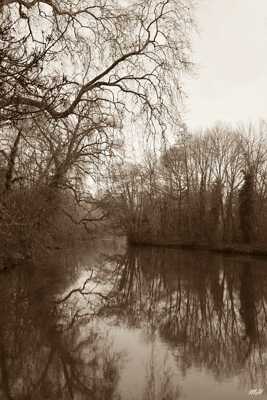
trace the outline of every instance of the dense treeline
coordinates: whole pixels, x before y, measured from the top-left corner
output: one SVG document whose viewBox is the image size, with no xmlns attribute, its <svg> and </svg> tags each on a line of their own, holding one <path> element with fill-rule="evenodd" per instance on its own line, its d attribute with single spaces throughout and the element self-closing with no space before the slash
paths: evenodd
<svg viewBox="0 0 267 400">
<path fill-rule="evenodd" d="M 110 175 L 109 192 L 112 198 L 111 203 L 117 212 L 117 217 L 127 233 L 130 240 L 136 242 L 161 240 L 212 244 L 225 243 L 267 243 L 267 195 L 266 191 L 267 157 L 267 144 L 264 130 L 266 126 L 262 123 L 258 132 L 254 128 L 236 130 L 221 125 L 201 133 L 192 135 L 181 135 L 174 145 L 162 153 L 160 157 L 148 156 L 143 164 L 130 165 L 122 164 L 114 166 Z"/>
<path fill-rule="evenodd" d="M 38 117 L 33 120 L 19 123 L 19 129 L 16 125 L 0 130 L 0 229 L 1 251 L 5 253 L 18 252 L 29 255 L 34 247 L 47 248 L 73 243 L 75 239 L 84 239 L 86 235 L 92 228 L 94 222 L 103 216 L 98 203 L 95 201 L 85 185 L 85 175 L 90 174 L 93 179 L 96 163 L 101 161 L 105 153 L 105 148 L 101 144 L 98 134 L 89 136 L 86 130 L 78 135 L 74 127 L 61 128 L 57 122 L 52 130 L 52 122 L 38 129 Z M 95 164 L 92 162 L 90 151 L 94 155 Z M 99 142 L 95 143 L 98 138 Z M 86 168 L 86 172 L 82 170 Z"/>
</svg>

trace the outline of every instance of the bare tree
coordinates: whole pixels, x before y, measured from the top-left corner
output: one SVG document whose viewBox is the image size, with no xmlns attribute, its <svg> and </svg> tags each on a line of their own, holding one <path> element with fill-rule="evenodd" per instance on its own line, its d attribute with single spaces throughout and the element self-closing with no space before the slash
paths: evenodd
<svg viewBox="0 0 267 400">
<path fill-rule="evenodd" d="M 19 219 L 24 224 L 25 220 L 19 217 L 19 206 L 15 207 L 16 214 L 7 207 L 21 202 L 25 191 L 47 191 L 49 200 L 61 190 L 70 191 L 76 200 L 87 197 L 81 195 L 88 183 L 88 178 L 93 179 L 104 161 L 112 155 L 121 141 L 121 129 L 127 130 L 137 119 L 142 126 L 139 134 L 149 133 L 156 134 L 163 133 L 177 121 L 177 100 L 181 93 L 181 73 L 190 69 L 190 31 L 192 27 L 191 7 L 190 0 L 148 0 L 141 2 L 132 0 L 128 2 L 108 0 L 95 1 L 84 0 L 76 2 L 49 0 L 2 0 L 0 6 L 0 149 L 3 160 L 1 164 L 1 187 L 4 197 L 14 196 L 13 191 L 23 190 L 21 194 L 15 193 L 13 200 L 1 205 L 1 216 L 11 213 L 13 224 Z"/>
<path fill-rule="evenodd" d="M 180 76 L 179 72 L 189 67 L 189 51 L 188 32 L 192 25 L 188 1 L 158 0 L 139 2 L 131 1 L 127 3 L 109 1 L 91 2 L 85 0 L 75 4 L 66 1 L 44 0 L 25 1 L 21 0 L 3 0 L 1 4 L 1 38 L 2 42 L 0 74 L 1 86 L 0 117 L 2 121 L 20 118 L 28 118 L 40 113 L 56 120 L 75 115 L 87 118 L 91 126 L 99 126 L 111 129 L 121 124 L 130 104 L 132 114 L 145 114 L 147 125 L 155 129 L 159 126 L 165 130 L 167 122 L 166 118 L 171 117 L 170 106 L 176 91 L 180 92 Z"/>
</svg>

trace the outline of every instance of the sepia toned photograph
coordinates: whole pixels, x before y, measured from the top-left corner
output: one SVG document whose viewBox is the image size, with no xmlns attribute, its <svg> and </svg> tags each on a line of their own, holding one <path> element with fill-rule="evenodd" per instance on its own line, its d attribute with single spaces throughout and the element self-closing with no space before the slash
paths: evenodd
<svg viewBox="0 0 267 400">
<path fill-rule="evenodd" d="M 267 0 L 0 0 L 0 400 L 230 400 L 267 399 Z"/>
</svg>

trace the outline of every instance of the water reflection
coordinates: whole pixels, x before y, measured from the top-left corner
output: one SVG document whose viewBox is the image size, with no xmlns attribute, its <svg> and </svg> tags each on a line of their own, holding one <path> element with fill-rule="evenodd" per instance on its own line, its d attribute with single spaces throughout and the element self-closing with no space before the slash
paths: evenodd
<svg viewBox="0 0 267 400">
<path fill-rule="evenodd" d="M 267 263 L 258 259 L 234 258 L 202 253 L 193 253 L 153 248 L 130 248 L 127 252 L 119 254 L 109 249 L 108 255 L 102 254 L 108 249 L 106 244 L 90 253 L 60 252 L 41 258 L 33 265 L 29 263 L 0 276 L 0 399 L 75 399 L 169 400 L 181 398 L 194 399 L 224 398 L 241 399 L 252 388 L 265 388 L 267 359 L 266 341 L 267 305 Z"/>
<path fill-rule="evenodd" d="M 114 303 L 121 306 L 124 312 L 117 317 L 129 327 L 141 327 L 151 334 L 158 332 L 159 336 L 173 351 L 179 370 L 185 375 L 190 368 L 195 367 L 210 371 L 218 381 L 238 375 L 242 370 L 242 378 L 247 387 L 264 387 L 266 379 L 266 315 L 267 277 L 266 262 L 255 260 L 232 258 L 202 253 L 192 253 L 169 250 L 143 248 L 141 249 L 132 249 L 124 256 L 119 258 L 116 263 L 117 277 L 115 284 L 117 295 Z"/>
<path fill-rule="evenodd" d="M 1 276 L 0 285 L 1 298 L 0 305 L 0 397 L 4 399 L 89 399 L 110 399 L 114 393 L 118 377 L 117 357 L 110 350 L 107 338 L 101 335 L 88 325 L 89 321 L 86 316 L 77 318 L 79 307 L 56 303 L 57 295 L 64 290 L 77 274 L 73 269 L 73 256 L 56 254 L 52 259 L 46 258 L 46 265 L 24 265 L 9 273 Z M 70 265 L 65 265 L 67 259 Z"/>
</svg>

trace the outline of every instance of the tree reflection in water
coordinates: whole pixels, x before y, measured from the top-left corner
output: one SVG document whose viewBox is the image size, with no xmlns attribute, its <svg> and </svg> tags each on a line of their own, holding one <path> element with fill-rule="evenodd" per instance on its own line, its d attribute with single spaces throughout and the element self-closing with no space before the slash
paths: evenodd
<svg viewBox="0 0 267 400">
<path fill-rule="evenodd" d="M 171 347 L 179 368 L 185 374 L 191 366 L 208 369 L 217 380 L 236 376 L 242 371 L 241 380 L 248 388 L 265 386 L 267 361 L 266 357 L 267 287 L 267 274 L 262 261 L 256 259 L 252 260 L 233 257 L 226 257 L 203 253 L 180 252 L 175 250 L 152 248 L 131 248 L 126 255 L 118 258 L 116 264 L 117 278 L 114 284 L 114 290 L 117 294 L 113 301 L 113 306 L 120 306 L 123 311 L 116 315 L 129 326 L 141 327 L 158 334 Z M 114 314 L 115 308 L 110 307 L 110 311 Z"/>
<path fill-rule="evenodd" d="M 4 399 L 28 400 L 49 399 L 110 399 L 115 396 L 115 392 L 118 376 L 118 367 L 119 357 L 112 352 L 107 338 L 97 332 L 90 326 L 88 317 L 77 317 L 79 309 L 69 304 L 56 304 L 55 299 L 58 292 L 62 291 L 72 277 L 71 269 L 64 264 L 65 255 L 62 260 L 58 256 L 53 260 L 46 260 L 48 264 L 43 268 L 39 266 L 25 265 L 1 277 L 0 328 L 0 397 Z"/>
<path fill-rule="evenodd" d="M 241 383 L 249 389 L 255 387 L 263 388 L 266 380 L 266 367 L 267 275 L 260 260 L 240 259 L 202 253 L 193 253 L 153 248 L 131 248 L 123 255 L 108 257 L 104 262 L 94 261 L 89 265 L 84 280 L 78 260 L 68 254 L 52 256 L 36 265 L 26 265 L 0 276 L 0 397 L 7 400 L 70 399 L 120 399 L 119 385 L 120 373 L 123 368 L 123 356 L 115 351 L 109 337 L 91 322 L 95 320 L 112 321 L 113 326 L 118 325 L 124 329 L 137 328 L 146 334 L 152 350 L 147 362 L 144 390 L 139 400 L 170 400 L 179 398 L 183 388 L 181 383 L 168 363 L 159 368 L 157 364 L 157 349 L 154 345 L 155 337 L 164 343 L 171 353 L 181 377 L 185 376 L 191 367 L 197 367 L 210 372 L 219 382 L 229 377 L 239 376 Z M 72 283 L 76 281 L 81 282 L 80 287 Z"/>
<path fill-rule="evenodd" d="M 167 358 L 163 359 L 163 364 L 159 370 L 155 362 L 155 350 L 154 344 L 152 341 L 151 351 L 147 366 L 145 386 L 143 395 L 141 400 L 172 400 L 174 399 L 178 400 L 180 396 L 180 392 L 179 387 L 177 383 L 173 378 L 173 374 L 167 362 Z"/>
</svg>

